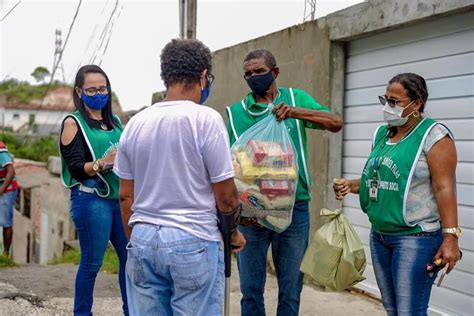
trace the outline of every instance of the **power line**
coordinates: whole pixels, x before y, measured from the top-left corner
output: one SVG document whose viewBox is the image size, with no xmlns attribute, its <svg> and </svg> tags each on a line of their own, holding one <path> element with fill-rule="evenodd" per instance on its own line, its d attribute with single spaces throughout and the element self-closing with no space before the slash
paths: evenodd
<svg viewBox="0 0 474 316">
<path fill-rule="evenodd" d="M 119 19 L 121 12 L 123 8 L 123 5 L 122 5 L 116 17 L 112 23 L 110 28 L 107 41 L 103 51 L 102 54 L 101 58 L 98 64 L 100 67 L 104 58 L 109 45 L 110 40 L 111 40 L 114 27 L 114 23 Z"/>
<path fill-rule="evenodd" d="M 99 25 L 99 22 L 97 22 L 94 27 L 88 39 L 87 44 L 81 59 L 78 64 L 74 67 L 69 75 L 68 79 L 68 83 L 73 82 L 73 77 L 77 72 L 82 65 L 84 61 L 85 61 L 92 43 L 97 34 L 96 31 Z M 50 134 L 52 133 L 58 124 L 63 118 L 63 113 L 57 113 L 53 122 L 54 122 L 51 126 L 49 133 Z M 99 19 L 102 17 L 109 2 L 109 0 L 107 0 L 104 5 L 101 11 Z M 72 94 L 66 103 L 67 104 L 72 101 Z M 48 116 L 45 125 L 48 125 L 50 121 Z M 97 46 L 93 52 L 93 56 L 96 54 Z M 90 62 L 91 57 L 88 62 Z M 100 37 L 97 39 L 100 40 Z"/>
<path fill-rule="evenodd" d="M 41 102 L 37 108 L 35 112 L 35 116 L 37 115 L 39 111 L 43 106 L 44 101 L 54 80 L 54 76 L 59 65 L 62 59 L 62 56 L 69 40 L 71 33 L 79 12 L 80 8 L 82 4 L 82 0 L 79 0 L 78 6 L 77 7 L 72 21 L 70 26 L 63 46 L 54 66 L 51 74 L 50 81 L 47 86 L 43 97 Z"/>
<path fill-rule="evenodd" d="M 89 64 L 91 64 L 95 63 L 97 56 L 97 55 L 102 47 L 110 24 L 112 19 L 114 16 L 118 6 L 119 2 L 119 0 L 117 0 L 108 20 L 103 29 L 100 37 L 99 40 L 100 41 L 96 47 L 94 53 L 91 57 Z"/>
<path fill-rule="evenodd" d="M 112 36 L 113 27 L 115 22 L 120 16 L 121 12 L 123 8 L 122 4 L 117 14 L 117 8 L 120 0 L 116 0 L 114 8 L 112 11 L 108 21 L 105 26 L 99 39 L 102 38 L 101 44 L 97 46 L 93 57 L 93 61 L 89 63 L 94 63 L 98 55 L 100 49 L 103 45 L 103 43 L 106 37 L 105 35 L 108 28 L 107 41 L 105 46 L 100 60 L 99 65 L 100 66 L 102 62 L 108 47 L 110 41 Z M 62 115 L 57 115 L 53 125 L 52 125 L 49 133 L 51 133 L 56 126 L 62 118 Z M 102 12 L 105 10 L 105 6 L 104 9 Z"/>
<path fill-rule="evenodd" d="M 20 0 L 0 19 L 0 22 L 3 22 L 11 13 L 21 2 L 21 0 Z"/>
<path fill-rule="evenodd" d="M 99 17 L 87 41 L 87 45 L 78 64 L 72 70 L 68 78 L 68 82 L 71 82 L 73 77 L 77 72 L 81 66 L 82 66 L 84 61 L 85 61 L 92 43 L 97 34 L 96 31 L 99 25 L 99 21 L 102 17 L 109 2 L 109 0 L 107 0 L 104 5 L 101 12 Z"/>
</svg>

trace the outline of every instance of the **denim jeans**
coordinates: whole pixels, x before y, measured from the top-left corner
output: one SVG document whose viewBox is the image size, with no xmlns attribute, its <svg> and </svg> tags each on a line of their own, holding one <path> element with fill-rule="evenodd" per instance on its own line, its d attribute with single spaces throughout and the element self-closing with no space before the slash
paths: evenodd
<svg viewBox="0 0 474 316">
<path fill-rule="evenodd" d="M 127 248 L 128 252 L 128 259 L 126 268 L 127 290 L 130 314 L 138 316 L 149 315 L 172 316 L 195 316 L 222 315 L 224 280 L 224 262 L 221 242 L 204 240 L 177 228 L 140 223 L 135 225 Z"/>
<path fill-rule="evenodd" d="M 241 300 L 241 315 L 247 316 L 254 315 L 265 315 L 265 309 L 263 296 L 266 278 L 266 262 L 269 245 L 272 244 L 272 256 L 276 271 L 279 290 L 278 299 L 277 315 L 282 316 L 299 315 L 300 295 L 303 285 L 303 275 L 299 270 L 301 262 L 308 244 L 309 228 L 309 207 L 307 201 L 295 202 L 293 213 L 292 224 L 283 233 L 277 233 L 266 228 L 251 226 L 243 226 L 239 228 L 245 237 L 247 242 L 244 250 L 237 254 L 237 260 L 240 278 L 241 291 L 243 296 Z"/>
<path fill-rule="evenodd" d="M 435 256 L 443 240 L 441 230 L 423 236 L 403 235 L 405 236 L 381 234 L 371 231 L 370 244 L 373 265 L 378 286 L 381 292 L 383 304 L 386 311 L 389 316 L 416 316 L 427 315 L 428 306 L 431 290 L 436 274 L 431 276 L 425 270 L 426 264 L 433 262 Z"/>
<path fill-rule="evenodd" d="M 13 216 L 18 189 L 15 190 L 10 192 L 2 193 L 4 194 L 0 196 L 0 227 L 12 227 L 13 223 Z"/>
<path fill-rule="evenodd" d="M 71 210 L 72 218 L 76 228 L 80 245 L 81 255 L 80 262 L 76 277 L 75 288 L 74 315 L 92 315 L 91 311 L 93 302 L 93 291 L 97 274 L 102 264 L 105 251 L 110 240 L 115 249 L 119 259 L 119 281 L 123 304 L 123 313 L 128 316 L 125 279 L 125 268 L 127 257 L 126 246 L 127 240 L 122 223 L 119 201 L 115 199 L 105 199 L 93 194 L 80 191 L 77 186 L 71 189 Z M 96 184 L 94 179 L 89 179 L 84 182 L 85 186 L 94 187 Z"/>
</svg>

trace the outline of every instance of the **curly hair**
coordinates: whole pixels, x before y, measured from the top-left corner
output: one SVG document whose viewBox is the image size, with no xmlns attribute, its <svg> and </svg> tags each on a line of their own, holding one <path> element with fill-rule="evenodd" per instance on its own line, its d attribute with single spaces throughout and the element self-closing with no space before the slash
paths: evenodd
<svg viewBox="0 0 474 316">
<path fill-rule="evenodd" d="M 266 66 L 272 69 L 277 66 L 276 65 L 276 60 L 274 56 L 269 50 L 265 49 L 257 49 L 250 51 L 247 55 L 244 60 L 244 63 L 250 60 L 255 59 L 263 58 L 265 62 Z"/>
<path fill-rule="evenodd" d="M 161 55 L 161 77 L 167 88 L 171 85 L 178 83 L 183 83 L 186 85 L 191 85 L 199 82 L 202 73 L 206 68 L 210 74 L 212 67 L 211 63 L 212 57 L 210 49 L 199 40 L 187 39 L 172 39 L 163 49 Z"/>
</svg>

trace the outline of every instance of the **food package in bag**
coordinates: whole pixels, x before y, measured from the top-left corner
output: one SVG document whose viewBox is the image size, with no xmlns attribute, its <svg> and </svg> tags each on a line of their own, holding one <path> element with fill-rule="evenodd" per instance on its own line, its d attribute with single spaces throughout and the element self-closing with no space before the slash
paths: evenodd
<svg viewBox="0 0 474 316">
<path fill-rule="evenodd" d="M 291 223 L 298 178 L 298 163 L 295 149 L 284 121 L 278 122 L 274 115 L 270 115 L 257 123 L 243 133 L 233 145 L 231 149 L 235 176 L 235 180 L 240 200 L 243 206 L 242 217 L 255 217 L 259 224 L 277 232 L 283 232 Z"/>
<path fill-rule="evenodd" d="M 363 245 L 355 230 L 340 209 L 333 210 L 323 209 L 320 211 L 321 219 L 324 223 L 319 229 L 315 231 L 307 249 L 300 267 L 300 271 L 310 276 L 319 284 L 333 291 L 342 291 L 351 287 L 365 279 L 363 275 L 366 265 L 366 258 Z"/>
</svg>

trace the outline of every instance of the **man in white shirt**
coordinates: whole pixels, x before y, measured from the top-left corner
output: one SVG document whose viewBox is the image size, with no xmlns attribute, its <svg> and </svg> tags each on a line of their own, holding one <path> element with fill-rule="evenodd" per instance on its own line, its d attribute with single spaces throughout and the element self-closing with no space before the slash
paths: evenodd
<svg viewBox="0 0 474 316">
<path fill-rule="evenodd" d="M 245 240 L 236 227 L 240 211 L 231 158 L 227 131 L 222 118 L 215 110 L 201 105 L 208 96 L 214 78 L 211 74 L 211 51 L 198 40 L 172 40 L 161 52 L 161 76 L 167 88 L 167 96 L 164 101 L 153 105 L 132 118 L 123 132 L 113 171 L 121 178 L 121 203 L 124 226 L 129 237 L 127 269 L 127 292 L 130 315 L 220 315 L 222 311 L 222 295 L 224 280 L 224 263 L 218 221 L 218 217 L 222 219 L 221 223 L 230 223 L 228 229 L 233 231 L 232 242 L 237 252 L 245 246 Z"/>
</svg>

